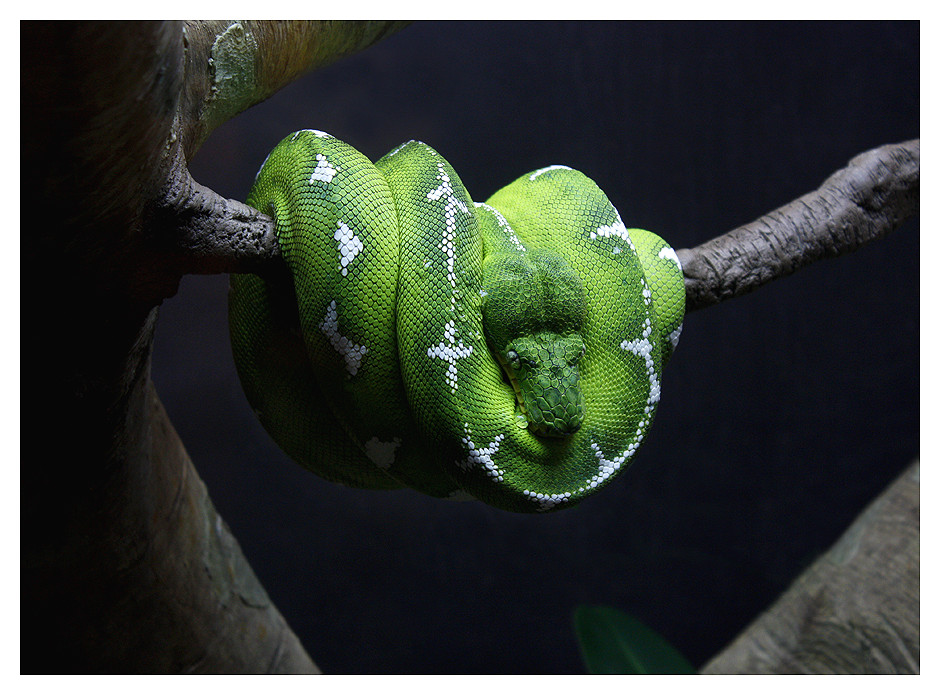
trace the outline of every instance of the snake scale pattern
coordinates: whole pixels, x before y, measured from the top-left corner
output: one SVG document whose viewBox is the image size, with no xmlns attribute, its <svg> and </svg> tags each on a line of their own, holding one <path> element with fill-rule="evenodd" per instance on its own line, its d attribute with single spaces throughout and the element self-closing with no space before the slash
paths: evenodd
<svg viewBox="0 0 940 695">
<path fill-rule="evenodd" d="M 229 314 L 234 359 L 246 396 L 268 433 L 291 458 L 326 479 L 350 486 L 378 489 L 407 487 L 441 498 L 474 498 L 508 511 L 535 512 L 567 508 L 604 486 L 627 467 L 646 436 L 660 399 L 661 375 L 681 333 L 685 296 L 682 272 L 675 251 L 654 233 L 625 227 L 616 209 L 592 180 L 572 168 L 554 165 L 526 174 L 493 195 L 486 203 L 474 203 L 451 166 L 433 149 L 417 140 L 405 143 L 374 163 L 346 143 L 318 130 L 302 130 L 288 136 L 267 156 L 246 202 L 273 218 L 288 272 L 282 278 L 232 275 Z"/>
</svg>

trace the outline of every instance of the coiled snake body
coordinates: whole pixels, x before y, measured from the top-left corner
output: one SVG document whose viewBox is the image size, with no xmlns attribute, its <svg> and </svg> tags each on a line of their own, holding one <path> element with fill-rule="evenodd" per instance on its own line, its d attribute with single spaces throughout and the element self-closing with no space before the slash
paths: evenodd
<svg viewBox="0 0 940 695">
<path fill-rule="evenodd" d="M 469 496 L 511 511 L 545 511 L 569 506 L 605 485 L 627 465 L 645 437 L 659 401 L 661 371 L 681 333 L 685 292 L 678 257 L 662 239 L 647 231 L 626 228 L 615 208 L 591 179 L 568 167 L 552 166 L 523 176 L 482 203 L 474 203 L 450 165 L 429 146 L 412 140 L 374 163 L 348 145 L 320 131 L 297 131 L 271 151 L 246 202 L 273 217 L 291 283 L 244 274 L 231 277 L 230 324 L 235 361 L 246 395 L 268 432 L 288 455 L 324 478 L 351 486 L 385 489 L 407 486 L 439 498 Z"/>
</svg>

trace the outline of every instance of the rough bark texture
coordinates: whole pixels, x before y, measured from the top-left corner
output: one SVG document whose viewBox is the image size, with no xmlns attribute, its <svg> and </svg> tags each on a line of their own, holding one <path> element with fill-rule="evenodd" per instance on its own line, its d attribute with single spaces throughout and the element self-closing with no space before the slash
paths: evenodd
<svg viewBox="0 0 940 695">
<path fill-rule="evenodd" d="M 677 251 L 686 277 L 687 311 L 703 308 L 750 292 L 775 279 L 786 276 L 812 262 L 845 254 L 888 234 L 919 209 L 919 139 L 895 145 L 886 145 L 858 155 L 844 168 L 831 175 L 819 188 L 756 220 L 694 248 Z"/>
<path fill-rule="evenodd" d="M 26 672 L 313 672 L 316 668 L 269 600 L 216 512 L 153 390 L 148 371 L 158 305 L 175 292 L 182 274 L 278 269 L 280 261 L 270 219 L 240 203 L 224 199 L 190 179 L 186 164 L 213 128 L 308 70 L 373 42 L 399 27 L 396 23 L 315 22 L 65 23 L 22 23 L 22 162 L 24 226 L 23 277 L 24 393 L 25 428 L 37 444 L 24 449 L 21 467 L 22 540 L 21 669 Z M 866 153 L 810 195 L 722 238 L 681 254 L 686 269 L 690 310 L 734 296 L 818 258 L 844 253 L 894 227 L 918 205 L 919 145 L 914 142 Z M 855 577 L 874 596 L 917 596 L 917 571 L 899 576 L 877 571 Z M 916 622 L 887 620 L 901 636 L 880 632 L 908 649 L 878 648 L 902 669 L 917 641 Z M 863 670 L 868 661 L 852 663 L 833 655 L 846 669 Z M 737 656 L 732 669 L 750 667 L 753 661 Z M 911 539 L 909 524 L 897 530 L 897 540 Z M 54 421 L 55 435 L 39 428 Z"/>
<path fill-rule="evenodd" d="M 273 606 L 212 506 L 153 390 L 148 371 L 158 305 L 174 293 L 190 259 L 204 257 L 212 226 L 192 227 L 185 223 L 210 209 L 237 226 L 240 219 L 257 219 L 258 213 L 200 187 L 189 179 L 185 164 L 211 130 L 227 118 L 276 91 L 305 70 L 365 46 L 398 27 L 392 23 L 188 23 L 170 22 L 24 22 L 21 26 L 23 77 L 22 162 L 24 226 L 23 276 L 24 316 L 24 427 L 38 444 L 24 449 L 21 467 L 22 540 L 21 667 L 24 672 L 312 672 L 317 669 Z M 54 421 L 55 437 L 38 428 Z"/>
<path fill-rule="evenodd" d="M 919 462 L 915 462 L 858 517 L 836 544 L 797 579 L 779 599 L 720 654 L 701 670 L 707 674 L 745 673 L 750 674 L 914 674 L 920 671 L 919 616 L 919 531 L 920 511 L 919 488 Z"/>
<path fill-rule="evenodd" d="M 160 235 L 165 243 L 163 250 L 169 265 L 174 266 L 179 276 L 190 273 L 260 272 L 274 264 L 278 264 L 281 257 L 272 219 L 239 201 L 224 198 L 193 180 L 183 161 L 172 170 L 163 196 L 153 210 L 151 221 L 152 228 L 162 230 Z"/>
<path fill-rule="evenodd" d="M 403 22 L 299 21 L 280 22 L 266 21 L 219 21 L 185 22 L 186 58 L 186 78 L 180 111 L 186 123 L 191 124 L 181 135 L 187 162 L 209 134 L 219 125 L 250 106 L 263 100 L 307 71 L 323 66 L 345 55 L 365 48 L 402 27 Z"/>
</svg>

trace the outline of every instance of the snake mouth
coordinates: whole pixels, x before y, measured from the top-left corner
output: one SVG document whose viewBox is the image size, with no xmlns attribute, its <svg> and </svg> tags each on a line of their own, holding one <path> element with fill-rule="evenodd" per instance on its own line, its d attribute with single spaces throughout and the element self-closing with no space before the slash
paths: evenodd
<svg viewBox="0 0 940 695">
<path fill-rule="evenodd" d="M 544 425 L 539 425 L 529 421 L 528 427 L 529 431 L 538 436 L 547 438 L 562 439 L 566 438 L 576 433 L 581 428 L 581 423 L 573 424 L 569 426 L 551 427 Z"/>
<path fill-rule="evenodd" d="M 521 428 L 527 428 L 534 434 L 539 435 L 539 426 L 535 423 L 531 422 L 526 411 L 519 383 L 512 369 L 501 352 L 491 348 L 490 353 L 496 357 L 497 361 L 500 365 L 504 382 L 510 385 L 513 391 L 515 399 L 517 424 Z"/>
</svg>

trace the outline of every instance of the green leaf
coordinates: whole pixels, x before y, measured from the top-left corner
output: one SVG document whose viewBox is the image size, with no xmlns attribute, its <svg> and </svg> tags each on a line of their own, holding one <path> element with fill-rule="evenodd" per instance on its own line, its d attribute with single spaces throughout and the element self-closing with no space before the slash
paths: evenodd
<svg viewBox="0 0 940 695">
<path fill-rule="evenodd" d="M 573 621 L 582 656 L 589 673 L 594 674 L 695 674 L 695 669 L 680 653 L 661 636 L 636 619 L 612 607 L 581 605 L 574 610 Z"/>
</svg>

